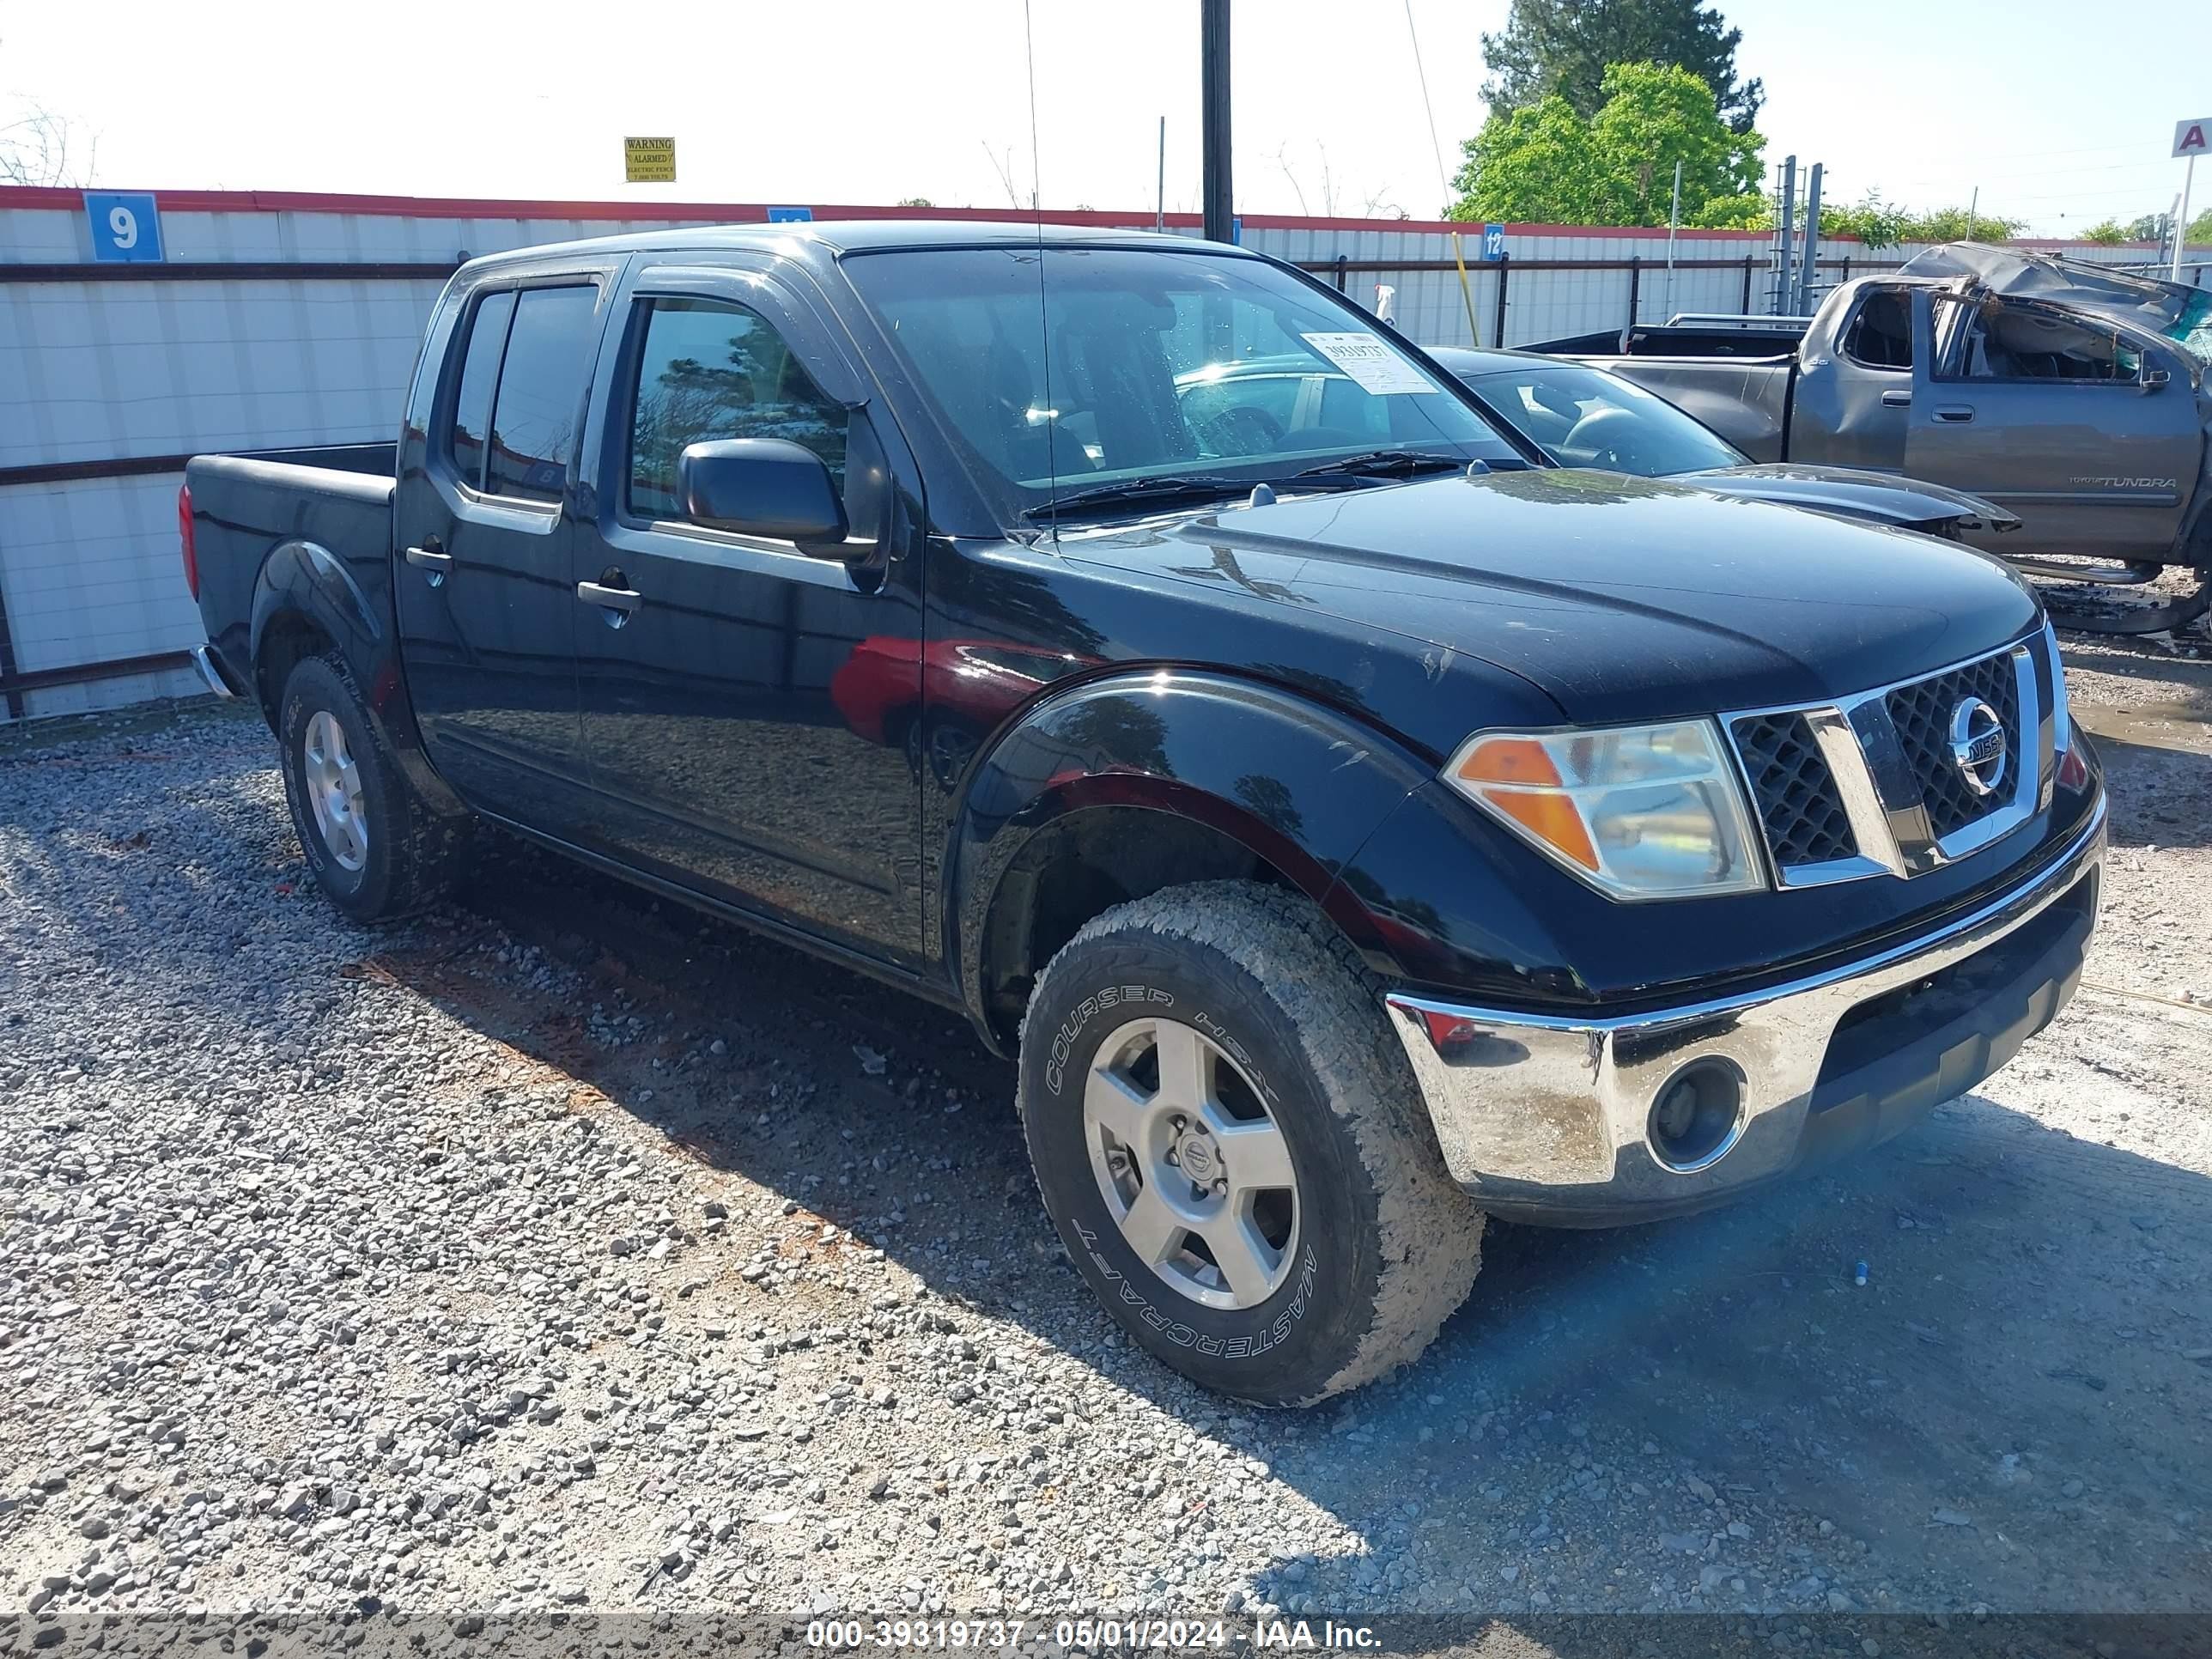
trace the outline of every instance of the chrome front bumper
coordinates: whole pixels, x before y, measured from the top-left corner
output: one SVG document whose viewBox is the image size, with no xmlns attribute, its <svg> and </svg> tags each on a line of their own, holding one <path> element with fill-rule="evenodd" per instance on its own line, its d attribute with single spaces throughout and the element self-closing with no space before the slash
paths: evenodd
<svg viewBox="0 0 2212 1659">
<path fill-rule="evenodd" d="M 1545 1017 L 1466 1006 L 1393 993 L 1386 1005 L 1410 1060 L 1452 1176 L 1496 1215 L 1560 1224 L 1602 1224 L 1694 1210 L 1812 1161 L 1814 1152 L 1881 1140 L 1991 1073 L 2071 998 L 2094 916 L 2095 881 L 2105 850 L 2106 806 L 2100 796 L 2088 823 L 2062 853 L 2021 887 L 1935 932 L 1829 971 L 1744 995 L 1618 1018 Z M 1735 1123 L 1716 1151 L 1670 1164 L 1656 1151 L 1650 1127 L 1655 1103 L 1669 1082 L 1691 1066 L 1734 1072 L 1741 1091 Z M 1890 1010 L 1869 1010 L 1847 1042 L 1838 1030 L 1852 1012 L 1897 993 L 1893 1028 L 1871 1024 Z M 1912 1005 L 1918 987 L 1953 969 L 1965 979 Z M 2070 897 L 2074 905 L 2031 935 L 2022 933 Z M 2012 939 L 2009 953 L 1973 961 Z"/>
</svg>

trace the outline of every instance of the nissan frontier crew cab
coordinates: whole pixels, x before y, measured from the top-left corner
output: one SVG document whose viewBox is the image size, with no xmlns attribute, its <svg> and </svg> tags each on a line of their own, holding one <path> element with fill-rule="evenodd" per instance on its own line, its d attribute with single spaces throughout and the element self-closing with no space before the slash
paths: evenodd
<svg viewBox="0 0 2212 1659">
<path fill-rule="evenodd" d="M 2106 806 L 2038 601 L 2011 572 L 1962 547 L 1650 479 L 1555 467 L 1491 424 L 1453 377 L 1319 283 L 1241 250 L 1162 237 L 908 222 L 691 229 L 537 248 L 469 262 L 435 306 L 394 447 L 195 459 L 181 505 L 185 560 L 207 626 L 204 673 L 267 716 L 304 857 L 342 916 L 372 922 L 434 900 L 482 820 L 963 1012 L 988 1045 L 1018 1059 L 1018 1106 L 1045 1205 L 1076 1267 L 1137 1342 L 1200 1382 L 1261 1402 L 1315 1401 L 1415 1356 L 1469 1288 L 1486 1217 L 1589 1226 L 1689 1212 L 1892 1135 L 2000 1066 L 2073 993 L 2094 920 Z M 1338 387 L 1325 419 L 1286 430 L 1234 371 L 1259 356 L 1306 361 Z"/>
</svg>

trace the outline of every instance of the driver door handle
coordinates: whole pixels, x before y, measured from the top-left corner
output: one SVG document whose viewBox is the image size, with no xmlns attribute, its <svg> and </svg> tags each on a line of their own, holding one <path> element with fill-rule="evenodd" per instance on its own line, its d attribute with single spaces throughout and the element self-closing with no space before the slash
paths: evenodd
<svg viewBox="0 0 2212 1659">
<path fill-rule="evenodd" d="M 597 582 L 583 581 L 576 584 L 575 593 L 580 601 L 626 615 L 633 613 L 641 605 L 642 595 L 634 589 L 605 586 Z"/>
<path fill-rule="evenodd" d="M 1972 405 L 1951 404 L 1937 406 L 1933 411 L 1936 419 L 1939 422 L 1952 423 L 1966 423 L 1973 420 L 1974 410 Z"/>
<path fill-rule="evenodd" d="M 409 564 L 423 571 L 430 586 L 438 586 L 453 568 L 453 556 L 441 550 L 434 538 L 426 538 L 422 545 L 407 547 L 404 556 Z"/>
<path fill-rule="evenodd" d="M 1881 395 L 1881 406 L 1893 408 L 1909 408 L 1911 401 L 1911 394 L 1909 390 L 1899 389 L 1884 390 Z"/>
</svg>

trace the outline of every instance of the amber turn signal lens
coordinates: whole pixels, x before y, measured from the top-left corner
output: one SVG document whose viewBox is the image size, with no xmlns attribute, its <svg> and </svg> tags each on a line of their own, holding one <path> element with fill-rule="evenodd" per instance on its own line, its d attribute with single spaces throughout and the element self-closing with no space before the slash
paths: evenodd
<svg viewBox="0 0 2212 1659">
<path fill-rule="evenodd" d="M 1600 868 L 1600 860 L 1576 804 L 1565 795 L 1484 788 L 1482 797 L 1492 808 L 1516 822 L 1565 857 L 1594 872 Z"/>
<path fill-rule="evenodd" d="M 1540 741 L 1531 738 L 1500 737 L 1480 739 L 1460 762 L 1456 775 L 1468 782 L 1558 787 L 1563 781 L 1554 763 Z"/>
</svg>

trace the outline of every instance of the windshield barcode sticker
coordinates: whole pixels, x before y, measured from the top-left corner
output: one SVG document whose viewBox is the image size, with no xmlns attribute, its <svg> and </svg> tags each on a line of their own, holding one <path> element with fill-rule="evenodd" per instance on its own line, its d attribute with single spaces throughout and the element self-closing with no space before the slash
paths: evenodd
<svg viewBox="0 0 2212 1659">
<path fill-rule="evenodd" d="M 1370 394 L 1433 393 L 1441 389 L 1374 334 L 1360 332 L 1304 333 L 1300 337 L 1313 349 L 1344 372 L 1354 383 Z"/>
</svg>

